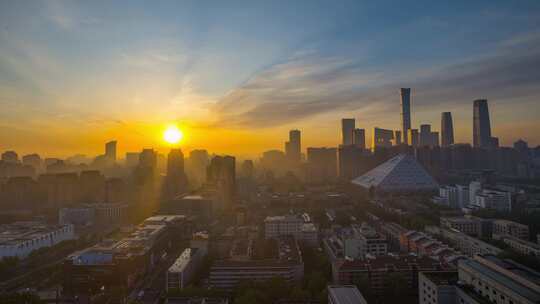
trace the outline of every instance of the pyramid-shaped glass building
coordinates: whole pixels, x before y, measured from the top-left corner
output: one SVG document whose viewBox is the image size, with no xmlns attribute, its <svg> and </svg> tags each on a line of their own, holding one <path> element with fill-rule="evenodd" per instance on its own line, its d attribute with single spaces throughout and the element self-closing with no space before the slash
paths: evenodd
<svg viewBox="0 0 540 304">
<path fill-rule="evenodd" d="M 427 191 L 433 191 L 438 189 L 439 185 L 434 179 L 411 155 L 401 154 L 392 158 L 366 173 L 352 180 L 352 184 L 357 185 L 368 190 L 373 189 L 378 192 L 404 192 Z"/>
</svg>

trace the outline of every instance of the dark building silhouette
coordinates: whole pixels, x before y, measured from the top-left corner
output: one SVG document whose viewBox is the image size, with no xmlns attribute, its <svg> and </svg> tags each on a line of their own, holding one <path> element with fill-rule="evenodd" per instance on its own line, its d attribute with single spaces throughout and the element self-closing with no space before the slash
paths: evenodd
<svg viewBox="0 0 540 304">
<path fill-rule="evenodd" d="M 365 129 L 361 129 L 357 128 L 358 129 L 354 129 L 353 138 L 353 142 L 355 146 L 359 148 L 364 149 L 366 148 L 365 143 Z"/>
<path fill-rule="evenodd" d="M 136 167 L 139 163 L 140 153 L 138 152 L 127 152 L 125 158 L 125 164 L 126 166 L 131 168 Z"/>
<path fill-rule="evenodd" d="M 361 148 L 356 145 L 351 145 L 347 146 L 341 145 L 338 149 L 338 172 L 339 178 L 343 181 L 347 182 L 363 174 L 366 170 L 366 164 L 365 149 Z"/>
<path fill-rule="evenodd" d="M 113 162 L 115 162 L 117 158 L 117 141 L 109 141 L 111 142 L 107 142 L 105 146 L 105 157 L 108 161 Z"/>
<path fill-rule="evenodd" d="M 419 146 L 419 134 L 418 129 L 409 129 L 408 131 L 407 140 L 407 144 L 413 147 L 415 147 Z"/>
<path fill-rule="evenodd" d="M 337 176 L 337 148 L 328 148 L 324 147 L 320 148 L 315 148 L 311 147 L 307 149 L 307 157 L 308 167 L 307 181 L 313 183 L 319 183 L 332 182 L 336 180 Z"/>
<path fill-rule="evenodd" d="M 90 170 L 88 171 L 81 171 L 79 178 L 80 189 L 79 198 L 79 202 L 87 204 L 90 203 L 102 203 L 105 198 L 105 178 L 99 171 L 95 170 Z"/>
<path fill-rule="evenodd" d="M 342 128 L 342 144 L 345 145 L 352 145 L 354 140 L 353 137 L 355 135 L 353 135 L 355 127 L 355 119 L 353 118 L 345 118 L 341 120 Z"/>
<path fill-rule="evenodd" d="M 37 154 L 31 154 L 27 155 L 24 155 L 22 158 L 22 162 L 24 165 L 28 165 L 33 167 L 36 171 L 37 172 L 41 170 L 42 166 L 42 161 L 41 157 Z"/>
<path fill-rule="evenodd" d="M 410 95 L 411 89 L 409 88 L 402 88 L 400 89 L 401 107 L 401 122 L 403 138 L 403 142 L 408 143 L 409 143 L 408 136 L 408 130 L 411 129 L 411 124 Z"/>
<path fill-rule="evenodd" d="M 192 150 L 189 156 L 187 165 L 187 169 L 190 185 L 195 188 L 200 187 L 206 180 L 206 175 L 207 169 L 209 162 L 209 156 L 207 150 Z"/>
<path fill-rule="evenodd" d="M 291 161 L 296 162 L 300 162 L 301 158 L 301 134 L 300 130 L 293 130 L 289 131 L 289 141 L 285 143 L 285 149 L 287 158 Z"/>
<path fill-rule="evenodd" d="M 215 187 L 216 191 L 218 206 L 219 209 L 230 210 L 234 207 L 234 203 L 236 192 L 236 182 L 235 161 L 235 157 L 231 156 L 215 156 L 210 162 L 207 171 L 207 181 Z"/>
<path fill-rule="evenodd" d="M 443 112 L 441 115 L 441 146 L 443 147 L 447 147 L 453 144 L 454 144 L 454 139 L 453 122 L 451 112 Z"/>
<path fill-rule="evenodd" d="M 126 203 L 126 185 L 123 179 L 119 178 L 108 178 L 105 183 L 105 203 L 113 204 L 116 203 Z"/>
<path fill-rule="evenodd" d="M 252 178 L 254 175 L 255 168 L 252 160 L 244 160 L 243 164 L 242 162 L 241 172 L 242 176 L 248 178 Z"/>
<path fill-rule="evenodd" d="M 164 194 L 166 199 L 171 199 L 177 196 L 186 192 L 188 184 L 187 179 L 184 168 L 184 156 L 181 149 L 171 149 L 168 155 L 167 160 L 167 174 L 165 179 L 164 188 Z"/>
<path fill-rule="evenodd" d="M 488 103 L 486 99 L 478 99 L 474 100 L 473 109 L 473 146 L 479 148 L 488 148 L 492 147 L 492 142 L 490 122 Z"/>
</svg>

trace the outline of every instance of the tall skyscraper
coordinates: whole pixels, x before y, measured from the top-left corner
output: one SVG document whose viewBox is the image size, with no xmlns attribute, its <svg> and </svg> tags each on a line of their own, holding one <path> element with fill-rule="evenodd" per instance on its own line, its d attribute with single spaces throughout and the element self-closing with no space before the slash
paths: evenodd
<svg viewBox="0 0 540 304">
<path fill-rule="evenodd" d="M 486 99 L 478 99 L 474 100 L 473 111 L 473 146 L 478 147 L 487 148 L 492 146 L 491 131 L 489 113 L 488 104 Z"/>
<path fill-rule="evenodd" d="M 360 129 L 356 128 L 358 129 L 354 129 L 353 138 L 353 142 L 356 147 L 363 149 L 365 149 L 365 129 Z"/>
<path fill-rule="evenodd" d="M 171 199 L 183 193 L 187 190 L 187 179 L 184 168 L 184 156 L 181 149 L 171 149 L 168 155 L 167 160 L 167 173 L 164 186 L 164 194 L 166 198 Z"/>
<path fill-rule="evenodd" d="M 209 163 L 209 156 L 207 150 L 192 150 L 189 156 L 186 168 L 188 174 L 190 185 L 196 187 L 200 187 L 206 180 L 207 167 Z"/>
<path fill-rule="evenodd" d="M 307 147 L 307 167 L 308 173 L 306 177 L 308 182 L 313 183 L 322 183 L 334 181 L 337 177 L 337 148 L 329 148 L 323 147 L 319 148 L 311 147 Z"/>
<path fill-rule="evenodd" d="M 423 124 L 421 125 L 420 126 L 420 146 L 431 146 L 432 138 L 431 125 L 427 124 Z"/>
<path fill-rule="evenodd" d="M 109 141 L 111 142 L 107 142 L 105 146 L 105 156 L 107 160 L 115 162 L 116 161 L 117 153 L 117 141 Z"/>
<path fill-rule="evenodd" d="M 301 159 L 301 134 L 300 130 L 290 130 L 289 133 L 289 141 L 285 143 L 285 147 L 286 155 L 288 159 L 295 162 L 299 162 Z"/>
<path fill-rule="evenodd" d="M 380 128 L 375 127 L 373 130 L 372 141 L 372 145 L 371 147 L 374 152 L 377 148 L 387 148 L 392 147 L 392 142 L 394 139 L 394 134 L 393 130 L 382 129 Z"/>
<path fill-rule="evenodd" d="M 223 210 L 231 210 L 233 206 L 236 193 L 236 182 L 235 161 L 235 157 L 231 156 L 215 156 L 210 162 L 207 171 L 207 181 L 211 184 L 215 185 L 219 208 Z"/>
<path fill-rule="evenodd" d="M 454 139 L 453 124 L 451 112 L 443 112 L 441 115 L 441 143 L 442 147 L 446 147 L 450 146 L 454 143 Z"/>
<path fill-rule="evenodd" d="M 354 141 L 353 139 L 353 135 L 355 127 L 355 119 L 353 118 L 345 118 L 343 119 L 342 120 L 342 144 L 345 145 L 352 145 Z"/>
<path fill-rule="evenodd" d="M 411 123 L 410 102 L 410 88 L 401 88 L 400 92 L 401 102 L 401 121 L 403 138 L 403 142 L 407 143 L 409 142 L 408 137 L 408 131 L 411 127 Z"/>
<path fill-rule="evenodd" d="M 399 130 L 394 130 L 394 136 L 393 145 L 401 145 L 402 143 L 402 132 Z"/>
<path fill-rule="evenodd" d="M 141 153 L 139 155 L 139 163 L 138 165 L 142 167 L 147 167 L 155 169 L 157 166 L 157 153 L 152 149 L 143 149 Z"/>
<path fill-rule="evenodd" d="M 408 132 L 408 139 L 407 144 L 413 147 L 417 147 L 419 144 L 419 134 L 418 129 L 409 129 Z"/>
</svg>

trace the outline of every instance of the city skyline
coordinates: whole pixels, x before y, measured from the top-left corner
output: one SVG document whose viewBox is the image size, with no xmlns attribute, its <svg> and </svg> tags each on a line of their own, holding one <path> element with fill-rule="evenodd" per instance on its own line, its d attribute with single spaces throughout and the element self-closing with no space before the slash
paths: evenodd
<svg viewBox="0 0 540 304">
<path fill-rule="evenodd" d="M 366 142 L 371 142 L 371 130 L 376 127 L 401 131 L 399 87 L 411 87 L 411 128 L 418 129 L 421 124 L 429 124 L 439 133 L 441 112 L 452 112 L 455 143 L 473 143 L 471 102 L 477 99 L 489 99 L 492 131 L 506 147 L 522 137 L 533 146 L 540 144 L 538 113 L 538 68 L 540 29 L 536 23 L 538 3 L 527 1 L 518 4 L 495 1 L 448 7 L 444 4 L 416 3 L 405 13 L 390 2 L 375 6 L 360 2 L 291 4 L 291 13 L 283 14 L 279 4 L 219 4 L 204 14 L 200 4 L 166 2 L 156 5 L 115 3 L 108 6 L 94 3 L 47 1 L 32 3 L 1 3 L 0 8 L 0 102 L 4 109 L 0 126 L 1 150 L 17 150 L 21 155 L 35 152 L 60 158 L 82 152 L 90 156 L 102 153 L 102 142 L 118 140 L 118 155 L 151 147 L 165 153 L 171 146 L 162 141 L 161 132 L 172 123 L 179 124 L 186 136 L 180 147 L 185 151 L 203 148 L 213 152 L 254 157 L 265 151 L 281 147 L 288 130 L 302 130 L 303 147 L 337 146 L 340 142 L 340 120 L 345 117 L 356 118 L 357 128 L 366 129 Z M 297 28 L 295 10 L 303 10 L 302 26 Z M 242 52 L 236 52 L 235 45 L 243 45 Z M 498 31 L 491 27 L 497 21 Z"/>
</svg>

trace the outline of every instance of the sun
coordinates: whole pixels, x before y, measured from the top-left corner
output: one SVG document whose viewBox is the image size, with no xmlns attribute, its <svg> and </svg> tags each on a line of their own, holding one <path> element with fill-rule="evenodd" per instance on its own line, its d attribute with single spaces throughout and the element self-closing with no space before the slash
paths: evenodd
<svg viewBox="0 0 540 304">
<path fill-rule="evenodd" d="M 165 130 L 163 134 L 163 138 L 167 143 L 171 144 L 175 144 L 179 143 L 182 139 L 183 137 L 183 133 L 178 127 L 174 126 L 170 126 Z"/>
</svg>

